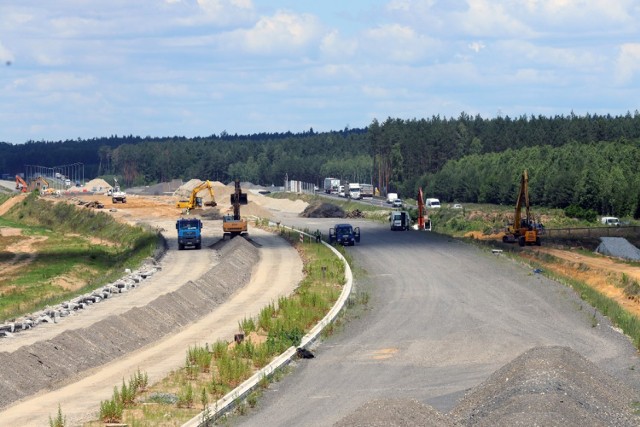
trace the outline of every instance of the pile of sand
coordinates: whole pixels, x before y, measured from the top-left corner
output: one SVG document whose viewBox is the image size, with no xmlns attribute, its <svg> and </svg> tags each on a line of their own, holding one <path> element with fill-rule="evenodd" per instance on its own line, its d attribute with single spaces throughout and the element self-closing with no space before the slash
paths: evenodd
<svg viewBox="0 0 640 427">
<path fill-rule="evenodd" d="M 243 193 L 247 193 L 248 204 L 241 207 L 241 212 L 242 216 L 254 216 L 268 218 L 271 216 L 269 210 L 298 214 L 304 211 L 308 204 L 300 200 L 293 201 L 285 199 L 275 199 L 247 191 L 252 185 L 249 183 L 241 183 L 241 188 Z M 235 192 L 235 183 L 232 182 L 226 185 L 218 181 L 213 181 L 212 184 L 215 200 L 220 213 L 224 214 L 232 212 L 230 196 Z M 184 184 L 175 191 L 173 195 L 183 200 L 189 198 L 194 188 L 204 182 L 198 179 L 192 179 Z M 199 192 L 198 196 L 203 198 L 205 202 L 210 201 L 210 195 L 206 188 Z"/>
</svg>

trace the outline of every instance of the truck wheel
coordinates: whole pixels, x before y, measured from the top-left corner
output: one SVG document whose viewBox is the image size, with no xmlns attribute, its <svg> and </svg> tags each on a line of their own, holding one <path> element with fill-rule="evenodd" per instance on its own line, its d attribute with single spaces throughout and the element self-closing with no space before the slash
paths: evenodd
<svg viewBox="0 0 640 427">
<path fill-rule="evenodd" d="M 524 247 L 525 245 L 525 240 L 524 236 L 520 236 L 518 240 L 519 246 Z"/>
<path fill-rule="evenodd" d="M 115 204 L 117 203 L 117 199 L 113 198 L 112 199 L 112 203 Z"/>
<path fill-rule="evenodd" d="M 183 244 L 179 244 L 178 248 L 179 250 L 183 250 L 184 249 L 184 245 Z"/>
<path fill-rule="evenodd" d="M 196 245 L 195 248 L 196 249 L 200 250 L 201 248 L 201 244 L 200 243 Z"/>
<path fill-rule="evenodd" d="M 536 237 L 536 240 L 535 245 L 537 246 L 541 246 L 541 241 L 540 237 Z"/>
</svg>

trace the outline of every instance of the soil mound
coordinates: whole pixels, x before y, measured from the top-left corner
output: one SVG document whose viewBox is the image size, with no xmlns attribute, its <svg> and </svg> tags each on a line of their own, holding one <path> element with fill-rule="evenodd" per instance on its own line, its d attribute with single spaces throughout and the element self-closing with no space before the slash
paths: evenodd
<svg viewBox="0 0 640 427">
<path fill-rule="evenodd" d="M 340 207 L 336 205 L 330 203 L 322 202 L 314 202 L 309 204 L 300 215 L 301 217 L 310 218 L 345 218 L 345 211 Z"/>
</svg>

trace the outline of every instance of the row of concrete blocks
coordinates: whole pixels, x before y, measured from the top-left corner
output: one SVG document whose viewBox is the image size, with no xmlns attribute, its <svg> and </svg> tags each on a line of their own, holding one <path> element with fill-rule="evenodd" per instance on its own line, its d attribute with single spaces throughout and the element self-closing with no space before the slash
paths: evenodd
<svg viewBox="0 0 640 427">
<path fill-rule="evenodd" d="M 124 293 L 136 287 L 145 279 L 151 276 L 159 270 L 160 266 L 155 266 L 150 268 L 132 273 L 128 270 L 129 274 L 125 277 L 92 292 L 62 303 L 53 308 L 47 308 L 43 310 L 23 317 L 14 321 L 0 325 L 0 338 L 6 337 L 10 337 L 15 333 L 31 329 L 36 326 L 43 323 L 55 323 L 68 316 L 73 312 L 84 309 L 93 304 L 98 303 L 114 295 Z"/>
</svg>

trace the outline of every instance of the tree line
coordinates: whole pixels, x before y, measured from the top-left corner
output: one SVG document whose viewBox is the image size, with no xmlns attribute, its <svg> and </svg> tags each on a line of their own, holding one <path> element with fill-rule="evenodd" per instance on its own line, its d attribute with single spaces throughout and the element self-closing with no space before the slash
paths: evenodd
<svg viewBox="0 0 640 427">
<path fill-rule="evenodd" d="M 31 164 L 51 167 L 78 162 L 85 164 L 85 176 L 118 175 L 126 186 L 146 185 L 178 178 L 184 179 L 197 178 L 227 182 L 238 179 L 264 185 L 281 185 L 285 178 L 321 184 L 324 177 L 331 176 L 347 181 L 372 183 L 383 193 L 393 191 L 412 198 L 420 185 L 433 196 L 463 202 L 513 203 L 518 178 L 524 168 L 530 169 L 532 195 L 537 204 L 561 207 L 575 203 L 602 213 L 635 214 L 638 202 L 628 202 L 638 196 L 620 195 L 623 190 L 637 195 L 638 184 L 634 171 L 635 151 L 640 135 L 640 112 L 620 116 L 590 115 L 500 117 L 489 119 L 462 113 L 456 118 L 433 117 L 408 120 L 389 118 L 380 123 L 376 118 L 367 128 L 327 132 L 267 133 L 236 135 L 223 134 L 192 138 L 178 136 L 161 138 L 122 136 L 52 142 L 34 141 L 16 145 L 0 143 L 0 173 L 16 174 L 24 170 L 24 165 Z M 618 148 L 630 157 L 615 155 Z"/>
</svg>

